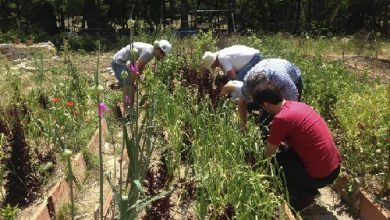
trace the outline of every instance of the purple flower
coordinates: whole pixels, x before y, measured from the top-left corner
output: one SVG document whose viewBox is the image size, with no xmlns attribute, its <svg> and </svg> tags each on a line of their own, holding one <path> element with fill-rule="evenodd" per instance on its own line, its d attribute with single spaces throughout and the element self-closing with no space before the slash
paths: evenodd
<svg viewBox="0 0 390 220">
<path fill-rule="evenodd" d="M 125 103 L 129 103 L 130 101 L 129 96 L 125 96 Z"/>
<path fill-rule="evenodd" d="M 128 64 L 128 68 L 129 72 L 130 72 L 135 75 L 139 75 L 139 72 L 137 64 L 133 63 L 132 62 L 129 66 Z"/>
<path fill-rule="evenodd" d="M 98 109 L 98 113 L 100 117 L 104 117 L 103 116 L 108 110 L 108 106 L 106 104 L 102 103 L 100 103 Z"/>
</svg>

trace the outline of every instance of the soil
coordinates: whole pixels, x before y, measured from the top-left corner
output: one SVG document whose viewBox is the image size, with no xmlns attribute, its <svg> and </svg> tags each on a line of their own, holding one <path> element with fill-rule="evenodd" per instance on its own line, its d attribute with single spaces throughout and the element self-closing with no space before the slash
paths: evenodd
<svg viewBox="0 0 390 220">
<path fill-rule="evenodd" d="M 350 214 L 351 212 L 345 203 L 341 201 L 339 195 L 335 193 L 333 189 L 329 187 L 324 188 L 319 190 L 321 194 L 321 196 L 317 198 L 314 204 L 301 211 L 300 216 L 302 219 L 309 220 L 336 220 L 334 219 L 343 220 L 349 220 L 356 219 L 356 215 L 355 217 Z"/>
<path fill-rule="evenodd" d="M 351 73 L 355 73 L 362 76 L 366 74 L 369 77 L 373 79 L 375 78 L 379 79 L 383 83 L 388 83 L 390 80 L 390 59 L 384 57 L 378 58 L 362 56 L 352 55 L 345 55 L 343 59 L 342 55 L 329 53 L 325 56 L 330 60 L 339 60 L 343 61 L 344 65 L 349 69 Z"/>
<path fill-rule="evenodd" d="M 76 215 L 76 219 L 80 220 L 83 219 L 89 220 L 94 219 L 94 214 L 100 212 L 97 212 L 99 205 L 99 175 L 98 170 L 89 171 L 88 177 L 84 183 L 80 184 L 81 189 L 77 194 L 75 202 Z M 118 156 L 115 157 L 114 148 L 112 144 L 111 145 L 107 143 L 104 147 L 103 152 L 103 164 L 104 170 L 112 176 L 114 176 L 114 165 L 116 162 L 116 168 L 118 171 L 119 163 Z M 111 189 L 109 183 L 104 176 L 104 181 L 103 188 L 105 197 Z M 117 172 L 117 178 L 119 178 L 119 172 Z M 116 146 L 116 150 L 120 145 Z"/>
</svg>

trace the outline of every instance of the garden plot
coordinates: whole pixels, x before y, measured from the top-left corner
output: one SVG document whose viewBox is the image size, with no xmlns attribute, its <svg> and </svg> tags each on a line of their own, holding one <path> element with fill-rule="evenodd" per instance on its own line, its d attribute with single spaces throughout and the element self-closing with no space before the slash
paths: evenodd
<svg viewBox="0 0 390 220">
<path fill-rule="evenodd" d="M 107 114 L 108 123 L 119 128 L 117 132 L 124 133 L 122 137 L 114 137 L 117 145 L 125 144 L 127 161 L 137 162 L 123 168 L 123 173 L 138 174 L 128 179 L 129 183 L 122 179 L 123 189 L 121 196 L 117 190 L 112 193 L 117 205 L 112 216 L 119 216 L 119 206 L 133 207 L 136 213 L 127 214 L 141 218 L 149 216 L 157 216 L 175 219 L 186 218 L 190 219 L 209 218 L 223 219 L 235 217 L 245 219 L 274 217 L 276 212 L 282 218 L 288 218 L 282 205 L 285 201 L 284 190 L 279 181 L 276 169 L 263 158 L 262 146 L 258 137 L 255 124 L 250 124 L 250 133 L 245 137 L 237 138 L 237 130 L 238 120 L 232 104 L 218 99 L 213 83 L 215 73 L 201 70 L 196 67 L 203 49 L 210 47 L 213 41 L 209 36 L 205 36 L 183 41 L 183 51 L 177 51 L 164 62 L 158 64 L 157 70 L 147 69 L 142 82 L 137 107 L 138 123 L 127 122 L 127 136 L 117 121 Z M 241 38 L 250 46 L 263 48 L 265 54 L 279 54 L 295 61 L 304 70 L 305 90 L 304 100 L 314 105 L 319 112 L 326 117 L 337 135 L 337 141 L 343 152 L 346 170 L 365 179 L 363 187 L 370 186 L 369 176 L 374 174 L 379 191 L 378 196 L 385 195 L 386 189 L 383 181 L 388 170 L 386 145 L 382 142 L 386 126 L 381 114 L 375 112 L 375 117 L 368 117 L 367 111 L 376 112 L 371 106 L 362 105 L 366 102 L 351 103 L 347 97 L 356 97 L 352 100 L 370 100 L 380 112 L 384 112 L 383 100 L 387 98 L 383 85 L 371 82 L 359 82 L 360 78 L 352 78 L 340 63 L 327 61 L 317 56 L 309 57 L 303 56 L 292 48 L 281 46 L 271 39 Z M 76 106 L 86 121 L 96 126 L 96 109 L 94 97 L 87 95 L 88 86 L 94 84 L 93 73 L 99 72 L 100 83 L 105 87 L 116 79 L 109 72 L 111 54 L 77 54 L 70 51 L 59 58 L 73 62 L 62 62 L 64 66 L 51 69 L 35 76 L 34 81 L 43 92 L 34 94 L 43 94 L 46 98 L 49 111 L 41 110 L 46 115 L 60 115 L 62 126 L 58 127 L 70 146 L 78 146 L 72 139 L 72 133 L 65 133 L 85 125 L 79 124 L 74 127 L 65 127 L 78 122 L 63 116 L 73 113 L 72 107 Z M 321 191 L 322 195 L 317 200 L 317 204 L 301 213 L 301 217 L 310 219 L 325 218 L 351 219 L 345 206 L 333 196 L 330 188 L 326 188 Z M 79 194 L 77 204 L 78 218 L 89 219 L 98 204 L 100 191 L 96 179 L 91 178 L 81 186 L 85 191 Z M 112 110 L 121 98 L 121 91 L 105 89 L 102 99 Z M 363 159 L 366 165 L 359 170 L 353 169 L 359 165 Z M 113 172 L 112 167 L 106 164 L 103 172 Z M 384 167 L 375 166 L 371 161 L 381 161 Z M 362 109 L 356 112 L 349 112 L 352 105 L 354 109 Z M 377 148 L 382 152 L 382 157 L 378 157 Z M 374 124 L 369 124 L 367 118 L 374 120 Z M 362 148 L 358 146 L 376 146 L 372 148 Z M 17 85 L 17 79 L 8 85 Z M 20 97 L 25 97 L 28 93 L 24 91 Z M 97 70 L 97 59 L 101 64 Z M 39 136 L 39 130 L 30 130 L 35 132 Z M 59 73 L 67 73 L 65 78 Z M 0 88 L 8 88 L 3 83 Z M 57 85 L 53 89 L 47 85 Z M 43 117 L 43 122 L 51 117 Z M 51 74 L 54 78 L 43 76 Z M 67 104 L 71 100 L 75 105 Z M 104 183 L 104 192 L 108 184 Z M 355 123 L 357 117 L 360 124 Z M 374 129 L 361 129 L 365 127 Z M 356 133 L 348 131 L 360 131 Z"/>
</svg>

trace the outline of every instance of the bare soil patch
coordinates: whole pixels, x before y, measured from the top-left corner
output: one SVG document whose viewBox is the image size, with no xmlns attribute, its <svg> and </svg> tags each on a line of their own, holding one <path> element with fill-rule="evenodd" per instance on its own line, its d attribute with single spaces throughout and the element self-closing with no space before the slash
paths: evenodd
<svg viewBox="0 0 390 220">
<path fill-rule="evenodd" d="M 356 219 L 356 217 L 352 216 L 350 211 L 345 203 L 340 200 L 340 196 L 329 187 L 324 187 L 326 188 L 320 189 L 321 196 L 317 198 L 315 204 L 307 208 L 300 213 L 301 218 L 308 220 L 349 220 Z"/>
<path fill-rule="evenodd" d="M 356 73 L 363 76 L 363 75 L 367 74 L 368 77 L 373 78 L 379 78 L 380 82 L 385 83 L 390 81 L 390 60 L 388 59 L 353 55 L 345 55 L 344 58 L 340 55 L 330 53 L 325 56 L 331 60 L 342 60 L 345 65 L 352 73 Z"/>
</svg>

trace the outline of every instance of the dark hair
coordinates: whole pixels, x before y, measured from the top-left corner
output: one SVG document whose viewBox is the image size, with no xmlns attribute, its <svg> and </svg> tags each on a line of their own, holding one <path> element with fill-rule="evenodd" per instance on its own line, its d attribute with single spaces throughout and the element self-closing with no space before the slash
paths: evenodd
<svg viewBox="0 0 390 220">
<path fill-rule="evenodd" d="M 229 80 L 227 75 L 217 75 L 214 82 L 214 85 L 219 86 L 221 84 L 225 85 Z"/>
<path fill-rule="evenodd" d="M 244 86 L 243 84 L 242 91 L 243 95 L 247 97 L 251 97 L 256 86 L 262 82 L 267 80 L 267 76 L 266 76 L 264 71 L 259 71 L 261 72 L 256 72 L 252 74 L 248 75 L 248 76 L 244 82 Z"/>
<path fill-rule="evenodd" d="M 277 104 L 283 101 L 283 97 L 281 93 L 280 88 L 273 83 L 273 82 L 269 80 L 265 80 L 257 84 L 253 92 L 253 99 L 255 103 L 262 104 L 265 102 L 268 102 L 272 104 Z"/>
</svg>

